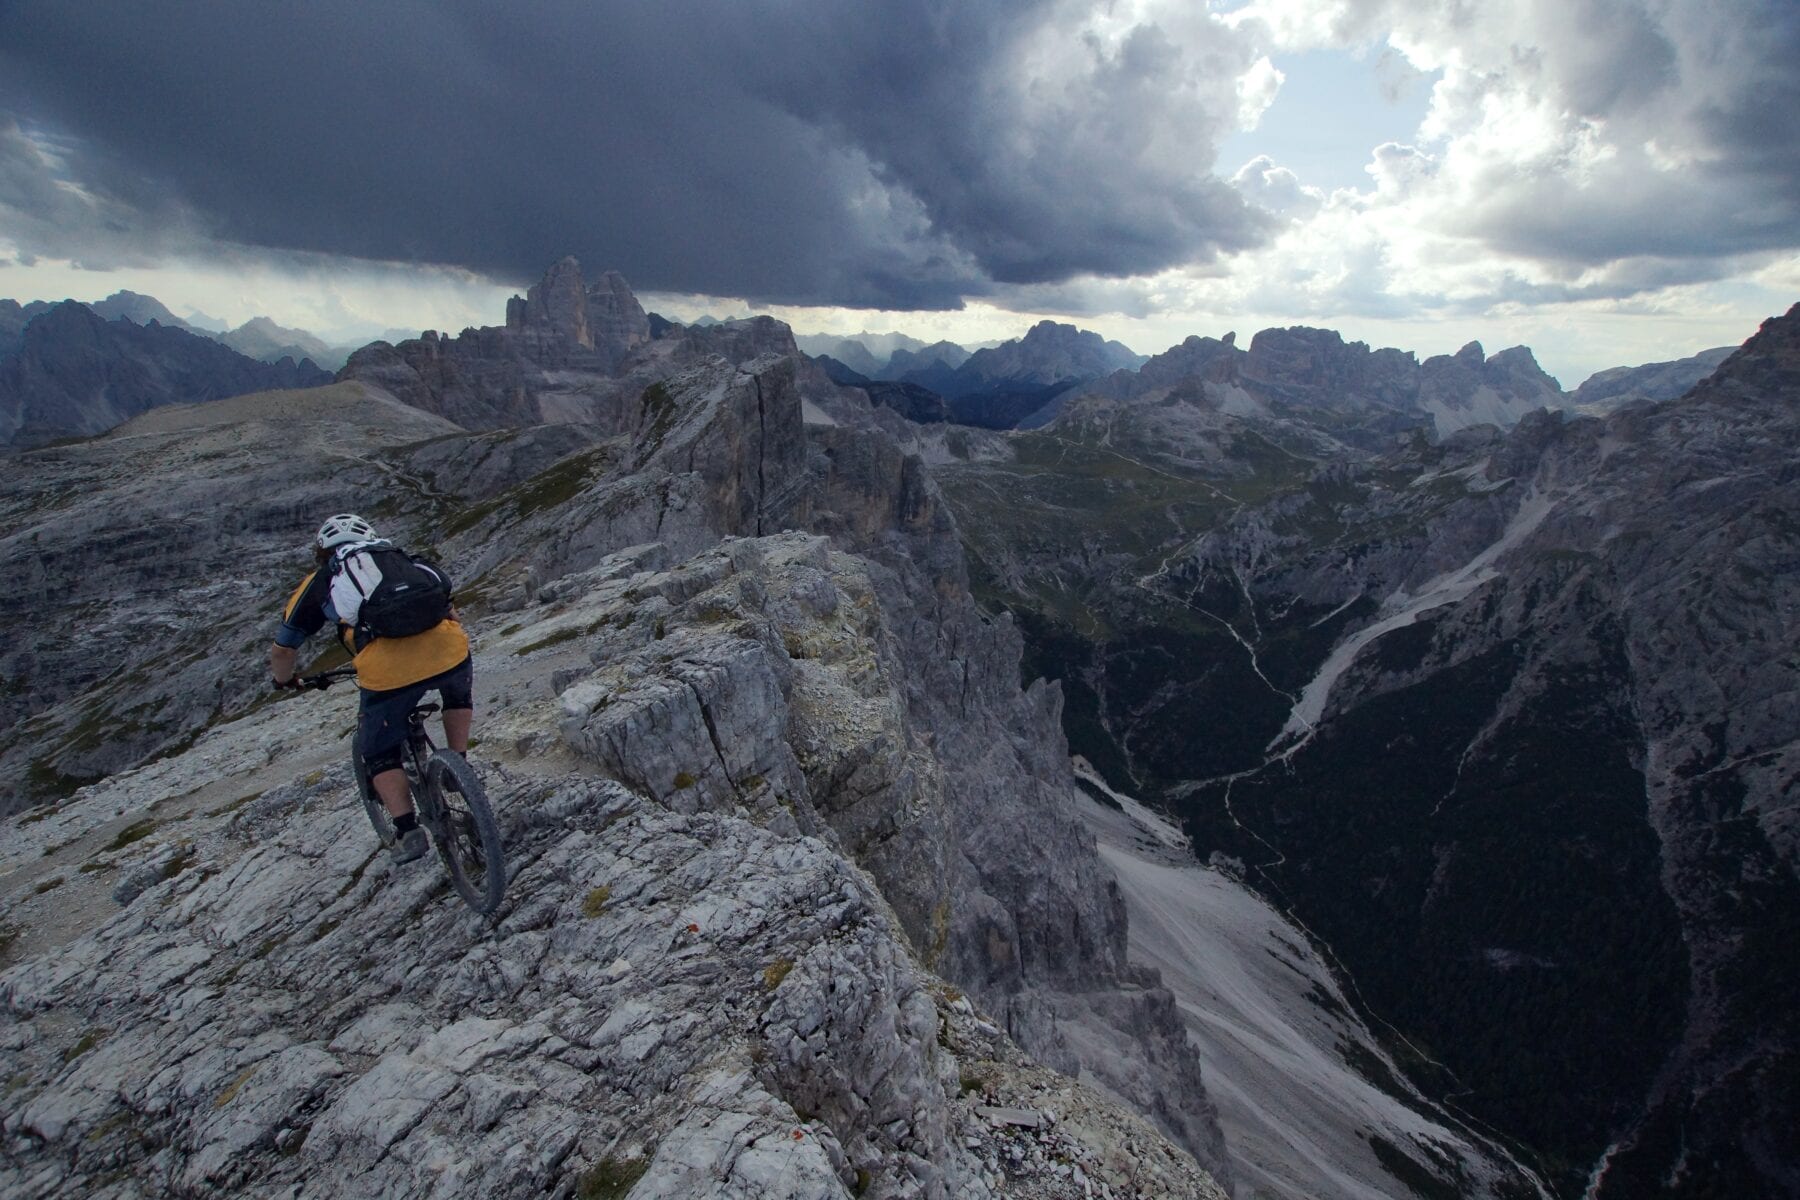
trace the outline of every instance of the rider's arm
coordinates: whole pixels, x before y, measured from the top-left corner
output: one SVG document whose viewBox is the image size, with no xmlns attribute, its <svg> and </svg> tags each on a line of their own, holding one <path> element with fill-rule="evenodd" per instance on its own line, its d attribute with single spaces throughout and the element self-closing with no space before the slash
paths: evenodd
<svg viewBox="0 0 1800 1200">
<path fill-rule="evenodd" d="M 308 576 L 294 592 L 284 607 L 282 620 L 270 650 L 270 668 L 273 681 L 279 684 L 286 684 L 294 676 L 299 648 L 331 618 L 326 608 L 330 580 L 317 571 Z"/>
</svg>

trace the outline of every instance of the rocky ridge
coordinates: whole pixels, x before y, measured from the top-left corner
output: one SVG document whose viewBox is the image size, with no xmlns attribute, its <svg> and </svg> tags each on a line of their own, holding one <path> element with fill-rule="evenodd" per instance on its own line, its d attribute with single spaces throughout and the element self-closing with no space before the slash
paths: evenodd
<svg viewBox="0 0 1800 1200">
<path fill-rule="evenodd" d="M 1233 333 L 1221 339 L 1191 337 L 1133 372 L 1119 372 L 1087 387 L 1064 403 L 1073 420 L 1091 423 L 1101 413 L 1116 412 L 1122 404 L 1137 407 L 1174 403 L 1201 410 L 1287 425 L 1300 423 L 1325 432 L 1342 444 L 1340 451 L 1381 451 L 1391 446 L 1396 435 L 1421 428 L 1439 438 L 1479 423 L 1507 427 L 1538 408 L 1564 409 L 1571 403 L 1555 380 L 1541 370 L 1529 350 L 1521 345 L 1487 357 L 1479 343 L 1470 343 L 1456 353 L 1419 360 L 1410 352 L 1345 341 L 1336 331 L 1298 327 L 1264 330 L 1255 335 L 1248 350 L 1238 348 Z"/>
<path fill-rule="evenodd" d="M 1646 364 L 1635 367 L 1618 367 L 1597 372 L 1581 384 L 1571 396 L 1572 403 L 1580 411 L 1590 415 L 1599 415 L 1636 400 L 1668 400 L 1680 397 L 1710 375 L 1736 351 L 1737 347 L 1721 347 L 1703 351 L 1683 359 Z"/>
<path fill-rule="evenodd" d="M 1010 1046 L 1105 1082 L 1202 1154 L 1217 1156 L 1217 1133 L 1169 995 L 1125 960 L 1123 910 L 1074 814 L 1053 688 L 1018 689 L 1016 632 L 982 619 L 968 598 L 954 527 L 920 465 L 876 432 L 879 415 L 839 395 L 809 410 L 807 366 L 794 356 L 737 366 L 687 345 L 659 348 L 667 372 L 607 425 L 469 434 L 354 383 L 339 385 L 340 413 L 258 400 L 159 413 L 34 471 L 37 491 L 18 500 L 44 516 L 12 549 L 27 564 L 81 529 L 116 527 L 163 554 L 118 563 L 114 669 L 158 668 L 134 638 L 154 606 L 205 629 L 243 613 L 244 630 L 199 648 L 181 692 L 214 699 L 162 732 L 179 752 L 83 788 L 8 834 L 20 963 L 3 977 L 11 1029 L 0 1039 L 20 1083 L 6 1161 L 18 1186 L 86 1188 L 121 1169 L 172 1182 L 316 1180 L 327 1191 L 364 1169 L 372 1187 L 534 1193 L 643 1167 L 633 1195 L 737 1194 L 1214 1195 L 1188 1159 L 1106 1098 L 1028 1064 Z M 250 684 L 220 686 L 259 651 L 267 604 L 211 585 L 219 572 L 127 517 L 158 485 L 211 454 L 263 501 L 238 540 L 253 545 L 348 502 L 407 537 L 428 529 L 466 591 L 481 649 L 486 758 L 522 868 L 494 931 L 460 912 L 431 874 L 359 869 L 349 785 L 321 747 L 329 706 L 249 705 Z M 128 690 L 82 694 L 72 663 L 17 671 L 39 747 L 66 729 L 63 767 L 139 697 Z M 756 981 L 714 1037 L 679 1014 L 728 975 Z M 74 489 L 71 508 L 44 503 L 75 471 L 124 472 L 143 490 Z M 346 419 L 388 430 L 347 473 L 336 452 Z M 790 919 L 789 886 L 840 891 L 852 907 Z M 104 875 L 131 909 L 107 924 L 83 899 Z M 726 1032 L 787 998 L 767 1039 Z M 236 578 L 280 573 L 279 547 L 237 563 Z M 723 866 L 768 861 L 772 890 Z M 264 879 L 288 904 L 257 904 L 246 886 Z M 772 335 L 753 326 L 715 335 L 741 346 Z M 366 912 L 409 925 L 370 939 Z M 34 710 L 41 689 L 58 686 L 60 703 Z M 93 1086 L 129 1061 L 127 1084 Z M 337 981 L 295 994 L 294 979 Z"/>
</svg>

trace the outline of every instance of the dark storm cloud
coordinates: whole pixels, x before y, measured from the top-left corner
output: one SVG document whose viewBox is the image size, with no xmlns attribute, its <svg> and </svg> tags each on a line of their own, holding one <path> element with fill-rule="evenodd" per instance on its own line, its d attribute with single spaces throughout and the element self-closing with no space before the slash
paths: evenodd
<svg viewBox="0 0 1800 1200">
<path fill-rule="evenodd" d="M 522 282 L 564 253 L 620 269 L 642 289 L 741 295 L 763 301 L 916 307 L 951 306 L 999 285 L 1148 272 L 1258 243 L 1268 219 L 1207 173 L 1243 48 L 1215 26 L 1202 45 L 1145 26 L 1111 43 L 1054 36 L 1071 14 L 1053 0 L 886 4 L 745 0 L 739 3 L 348 4 L 17 4 L 0 7 L 0 106 L 64 141 L 65 162 L 6 159 L 15 197 L 1 232 L 28 253 L 61 254 L 83 226 L 112 231 L 87 253 L 125 255 L 202 221 L 210 235 L 247 245 L 374 258 L 454 263 Z M 32 170 L 88 185 L 103 174 L 108 213 L 70 209 Z M 1196 86 L 1210 71 L 1226 81 L 1223 94 Z"/>
</svg>

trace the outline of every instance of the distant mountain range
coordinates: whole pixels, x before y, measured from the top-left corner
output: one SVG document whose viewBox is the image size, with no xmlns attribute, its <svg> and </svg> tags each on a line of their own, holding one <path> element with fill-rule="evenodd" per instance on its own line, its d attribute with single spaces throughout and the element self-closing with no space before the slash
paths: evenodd
<svg viewBox="0 0 1800 1200">
<path fill-rule="evenodd" d="M 124 315 L 109 321 L 84 304 L 66 301 L 31 314 L 0 356 L 0 446 L 32 446 L 65 437 L 99 434 L 149 409 L 168 404 L 212 400 L 250 392 L 310 387 L 330 382 L 331 375 L 310 361 L 285 358 L 272 364 L 255 360 L 211 339 L 154 319 L 142 326 Z M 4 311 L 9 320 L 24 309 L 16 305 Z"/>
<path fill-rule="evenodd" d="M 1412 353 L 1346 341 L 1334 331 L 1301 327 L 1263 330 L 1244 351 L 1229 333 L 1224 339 L 1193 337 L 1153 358 L 1074 326 L 1043 320 L 1017 339 L 972 349 L 947 340 L 930 343 L 900 332 L 787 336 L 784 344 L 812 357 L 836 383 L 866 390 L 873 401 L 921 424 L 948 422 L 994 429 L 1042 428 L 1086 395 L 1121 401 L 1157 394 L 1202 397 L 1221 412 L 1259 412 L 1276 419 L 1302 419 L 1347 444 L 1378 448 L 1406 429 L 1423 429 L 1437 438 L 1480 423 L 1508 427 L 1526 413 L 1543 407 L 1599 414 L 1632 400 L 1676 397 L 1712 372 L 1730 348 L 1711 350 L 1681 360 L 1599 371 L 1571 395 L 1540 369 L 1530 350 L 1520 345 L 1487 357 L 1479 343 L 1420 362 Z M 86 306 L 100 321 L 183 332 L 267 364 L 310 362 L 323 370 L 341 369 L 359 349 L 330 345 L 314 334 L 258 316 L 228 331 L 205 327 L 204 318 L 182 319 L 152 296 L 122 290 Z M 620 280 L 623 294 L 605 302 L 628 322 L 644 319 L 648 341 L 672 331 L 743 330 L 779 324 L 767 318 L 723 322 L 706 316 L 686 326 L 644 312 Z M 0 300 L 0 362 L 20 352 L 30 323 L 53 308 L 49 302 Z M 355 373 L 382 373 L 375 360 L 386 354 L 418 359 L 420 340 L 371 343 Z M 535 326 L 542 337 L 549 311 L 573 312 L 573 295 L 540 302 L 535 316 L 517 313 L 518 333 Z M 479 425 L 523 415 L 470 397 L 475 406 L 461 415 Z M 98 411 L 57 424 L 58 436 L 83 430 L 102 418 Z M 554 331 L 582 354 L 596 347 L 579 328 Z M 498 402 L 510 385 L 497 377 L 483 388 Z M 148 401 L 149 392 L 127 390 L 126 407 Z M 533 292 L 556 284 L 559 264 Z M 608 352 L 615 359 L 630 347 L 623 342 Z M 626 337 L 615 328 L 600 344 Z M 615 362 L 587 364 L 609 372 Z"/>
<path fill-rule="evenodd" d="M 152 322 L 214 340 L 252 358 L 272 364 L 285 357 L 297 361 L 310 358 L 316 365 L 335 372 L 362 343 L 333 345 L 309 331 L 281 326 L 267 317 L 257 316 L 230 330 L 201 316 L 191 320 L 176 315 L 155 297 L 120 289 L 102 300 L 84 304 L 104 321 L 127 320 L 144 327 Z M 54 306 L 52 302 L 0 300 L 0 357 L 15 350 L 25 325 Z"/>
</svg>

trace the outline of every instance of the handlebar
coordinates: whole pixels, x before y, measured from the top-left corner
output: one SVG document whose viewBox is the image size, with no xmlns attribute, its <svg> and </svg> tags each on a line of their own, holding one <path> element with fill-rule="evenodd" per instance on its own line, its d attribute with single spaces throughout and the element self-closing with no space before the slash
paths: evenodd
<svg viewBox="0 0 1800 1200">
<path fill-rule="evenodd" d="M 337 680 L 353 677 L 355 673 L 355 666 L 344 666 L 339 668 L 309 676 L 300 676 L 297 680 L 300 690 L 324 690 Z"/>
</svg>

